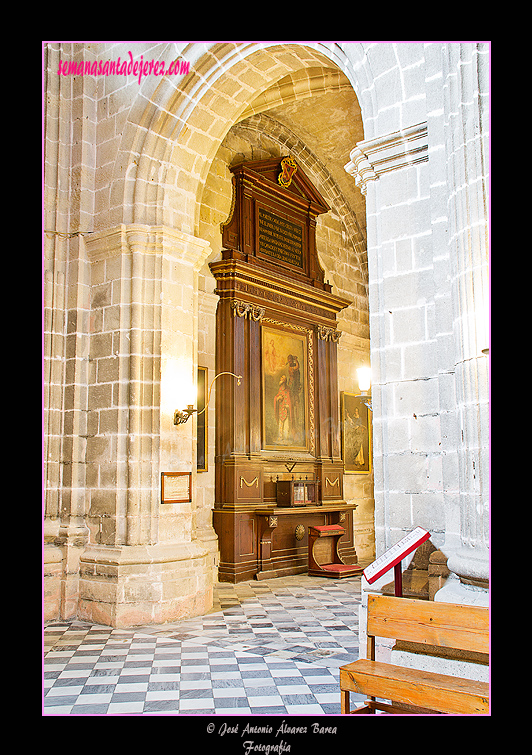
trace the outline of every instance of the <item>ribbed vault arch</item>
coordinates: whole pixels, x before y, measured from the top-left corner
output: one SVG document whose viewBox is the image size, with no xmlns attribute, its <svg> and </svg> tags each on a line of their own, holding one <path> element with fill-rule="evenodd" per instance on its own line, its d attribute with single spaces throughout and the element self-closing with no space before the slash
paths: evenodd
<svg viewBox="0 0 532 755">
<path fill-rule="evenodd" d="M 350 62 L 337 44 L 224 43 L 209 46 L 192 44 L 182 54 L 194 58 L 190 74 L 178 83 L 163 80 L 154 91 L 148 91 L 149 81 L 145 82 L 130 110 L 118 154 L 110 191 L 110 215 L 123 222 L 166 225 L 194 234 L 198 227 L 198 206 L 211 163 L 225 135 L 235 123 L 272 105 L 312 96 L 314 92 L 348 87 L 351 83 L 341 70 L 348 71 Z M 163 56 L 169 60 L 176 55 L 170 44 Z"/>
</svg>

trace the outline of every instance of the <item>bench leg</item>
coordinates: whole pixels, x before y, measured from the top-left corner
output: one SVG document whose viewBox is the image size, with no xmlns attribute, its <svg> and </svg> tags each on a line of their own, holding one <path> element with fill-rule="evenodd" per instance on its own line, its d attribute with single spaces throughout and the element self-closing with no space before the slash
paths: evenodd
<svg viewBox="0 0 532 755">
<path fill-rule="evenodd" d="M 349 691 L 347 691 L 341 690 L 341 714 L 346 714 L 350 713 L 349 706 Z"/>
</svg>

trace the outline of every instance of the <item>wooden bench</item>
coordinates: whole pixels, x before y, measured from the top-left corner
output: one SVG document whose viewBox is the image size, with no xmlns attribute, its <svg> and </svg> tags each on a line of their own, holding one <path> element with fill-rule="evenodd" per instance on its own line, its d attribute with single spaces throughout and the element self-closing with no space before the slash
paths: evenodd
<svg viewBox="0 0 532 755">
<path fill-rule="evenodd" d="M 369 714 L 379 710 L 391 713 L 489 714 L 489 684 L 457 677 L 417 670 L 375 661 L 375 637 L 382 637 L 434 646 L 472 651 L 487 654 L 489 650 L 489 613 L 487 608 L 376 595 L 369 595 L 368 602 L 367 633 L 368 639 L 368 659 L 361 659 L 340 668 L 341 714 Z M 367 695 L 368 699 L 362 707 L 350 710 L 349 701 L 350 692 Z M 378 702 L 376 698 L 390 702 Z"/>
</svg>

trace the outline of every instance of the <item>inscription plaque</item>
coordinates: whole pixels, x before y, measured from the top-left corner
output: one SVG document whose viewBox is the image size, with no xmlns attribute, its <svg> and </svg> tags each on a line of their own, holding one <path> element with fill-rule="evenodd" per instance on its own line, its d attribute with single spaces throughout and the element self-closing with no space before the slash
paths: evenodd
<svg viewBox="0 0 532 755">
<path fill-rule="evenodd" d="M 300 268 L 303 268 L 303 237 L 302 226 L 282 218 L 263 208 L 259 208 L 258 221 L 258 249 L 259 253 L 272 257 L 278 260 Z"/>
<path fill-rule="evenodd" d="M 191 482 L 192 474 L 189 472 L 161 472 L 161 504 L 171 503 L 192 502 L 191 487 Z"/>
</svg>

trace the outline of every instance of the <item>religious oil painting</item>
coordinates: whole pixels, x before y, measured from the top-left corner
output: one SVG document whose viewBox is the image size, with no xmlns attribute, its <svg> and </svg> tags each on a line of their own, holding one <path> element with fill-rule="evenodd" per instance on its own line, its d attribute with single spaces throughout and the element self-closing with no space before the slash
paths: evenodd
<svg viewBox="0 0 532 755">
<path fill-rule="evenodd" d="M 371 469 L 371 430 L 371 411 L 366 405 L 368 397 L 342 392 L 341 397 L 342 439 L 342 452 L 345 473 L 369 473 Z"/>
<path fill-rule="evenodd" d="M 267 449 L 280 450 L 307 450 L 309 445 L 308 416 L 307 336 L 290 330 L 262 327 L 263 446 Z"/>
</svg>

